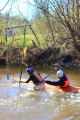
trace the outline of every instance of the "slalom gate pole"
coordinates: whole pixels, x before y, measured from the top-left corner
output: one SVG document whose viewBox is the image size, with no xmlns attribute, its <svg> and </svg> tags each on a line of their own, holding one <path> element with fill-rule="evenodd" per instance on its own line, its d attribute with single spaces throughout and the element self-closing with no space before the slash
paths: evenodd
<svg viewBox="0 0 80 120">
<path fill-rule="evenodd" d="M 8 45 L 7 34 L 7 28 L 5 28 L 6 36 L 6 62 L 7 74 L 7 80 L 9 80 L 9 66 L 8 55 L 8 51 L 9 53 L 8 49 Z"/>
</svg>

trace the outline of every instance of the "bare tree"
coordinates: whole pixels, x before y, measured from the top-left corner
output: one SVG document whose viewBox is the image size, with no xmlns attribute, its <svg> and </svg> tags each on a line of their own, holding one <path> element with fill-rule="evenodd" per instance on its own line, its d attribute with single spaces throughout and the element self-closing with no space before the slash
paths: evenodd
<svg viewBox="0 0 80 120">
<path fill-rule="evenodd" d="M 0 9 L 1 12 L 8 4 L 10 0 L 8 0 L 5 4 L 2 9 Z"/>
<path fill-rule="evenodd" d="M 79 12 L 80 14 L 79 4 L 79 0 L 70 0 L 66 1 L 62 0 L 56 0 L 57 8 L 56 13 L 57 11 L 57 17 L 55 17 L 56 19 L 57 20 L 63 24 L 63 25 L 69 29 L 73 42 L 75 48 L 79 51 L 80 51 L 80 47 L 79 43 L 80 39 L 80 31 L 79 33 L 80 25 L 80 19 Z"/>
<path fill-rule="evenodd" d="M 55 17 L 55 20 L 63 25 L 67 30 L 67 27 L 70 33 L 71 37 L 71 39 L 72 43 L 77 50 L 80 51 L 80 1 L 78 0 L 54 0 L 56 1 L 48 0 L 34 0 L 35 4 L 36 7 L 42 11 L 42 14 L 40 14 L 46 16 L 46 18 L 48 22 L 49 28 L 51 31 L 53 39 L 54 41 L 54 36 L 53 31 L 54 33 L 51 23 L 52 18 L 54 19 Z"/>
<path fill-rule="evenodd" d="M 29 27 L 36 39 L 38 45 L 40 45 L 38 38 L 34 30 L 30 24 L 30 23 L 27 18 L 27 14 L 26 17 L 26 19 L 24 16 L 22 12 L 21 12 L 17 1 L 16 0 L 17 6 L 17 8 L 16 8 L 22 17 Z M 14 2 L 15 4 L 15 0 L 13 0 Z M 25 4 L 26 4 L 26 3 L 25 2 Z"/>
</svg>

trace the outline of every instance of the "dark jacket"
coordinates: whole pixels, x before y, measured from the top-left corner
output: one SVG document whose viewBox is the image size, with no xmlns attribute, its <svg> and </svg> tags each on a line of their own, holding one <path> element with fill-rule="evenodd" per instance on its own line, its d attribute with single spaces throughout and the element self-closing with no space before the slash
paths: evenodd
<svg viewBox="0 0 80 120">
<path fill-rule="evenodd" d="M 29 78 L 26 82 L 27 84 L 30 80 L 31 81 L 35 84 L 38 84 L 40 82 L 37 77 L 33 74 L 32 73 L 29 77 Z"/>
<path fill-rule="evenodd" d="M 57 81 L 44 81 L 48 84 L 58 86 L 63 87 L 65 85 L 65 81 L 67 81 L 68 80 L 65 74 L 63 77 L 62 77 Z"/>
</svg>

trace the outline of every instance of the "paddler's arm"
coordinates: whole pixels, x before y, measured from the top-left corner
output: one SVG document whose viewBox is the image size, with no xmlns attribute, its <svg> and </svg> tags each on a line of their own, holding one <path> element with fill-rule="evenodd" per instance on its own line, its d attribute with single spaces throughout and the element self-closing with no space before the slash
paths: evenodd
<svg viewBox="0 0 80 120">
<path fill-rule="evenodd" d="M 59 84 L 57 82 L 53 81 L 47 81 L 49 80 L 45 81 L 47 84 L 58 86 Z"/>
<path fill-rule="evenodd" d="M 59 81 L 61 80 L 55 81 L 47 81 L 49 80 L 45 81 L 47 84 L 58 86 L 62 86 L 66 83 L 63 81 Z"/>
<path fill-rule="evenodd" d="M 20 81 L 20 83 L 27 83 L 31 80 L 29 78 L 28 80 L 24 82 L 25 81 Z"/>
<path fill-rule="evenodd" d="M 27 81 L 24 82 L 27 83 L 31 80 L 29 78 Z"/>
</svg>

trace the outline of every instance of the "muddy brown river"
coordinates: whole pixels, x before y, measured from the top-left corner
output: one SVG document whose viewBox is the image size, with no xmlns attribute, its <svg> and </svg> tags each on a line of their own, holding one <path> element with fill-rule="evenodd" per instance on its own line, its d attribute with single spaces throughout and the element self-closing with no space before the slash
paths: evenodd
<svg viewBox="0 0 80 120">
<path fill-rule="evenodd" d="M 55 91 L 49 90 L 43 91 L 35 90 L 37 91 L 30 89 L 31 90 L 26 90 L 25 87 L 21 87 L 20 88 L 19 83 L 13 81 L 11 77 L 20 77 L 20 68 L 9 68 L 8 70 L 9 76 L 9 80 L 7 80 L 7 72 L 6 68 L 0 68 L 0 120 L 80 120 L 80 93 L 67 93 L 63 92 L 63 93 Z M 64 70 L 64 71 L 71 81 L 71 85 L 78 86 L 80 86 L 80 71 L 78 71 Z M 35 70 L 39 72 L 43 78 L 49 74 L 52 70 L 52 68 L 35 68 Z M 57 77 L 55 73 L 54 72 L 46 79 L 51 80 L 57 80 Z M 22 76 L 22 78 L 28 78 L 28 76 L 25 71 L 26 68 L 24 68 Z"/>
</svg>

